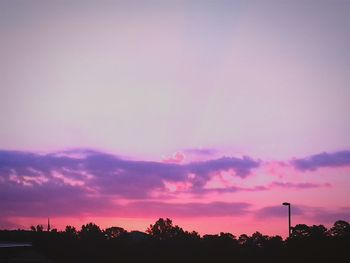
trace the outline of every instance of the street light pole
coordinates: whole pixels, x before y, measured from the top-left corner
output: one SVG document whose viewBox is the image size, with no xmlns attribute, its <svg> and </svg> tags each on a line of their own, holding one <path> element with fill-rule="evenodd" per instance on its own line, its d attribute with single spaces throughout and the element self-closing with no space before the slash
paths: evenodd
<svg viewBox="0 0 350 263">
<path fill-rule="evenodd" d="M 285 203 L 281 203 L 283 204 L 281 205 L 288 206 L 288 223 L 289 237 L 291 237 L 291 204 L 287 202 L 283 202 Z"/>
</svg>

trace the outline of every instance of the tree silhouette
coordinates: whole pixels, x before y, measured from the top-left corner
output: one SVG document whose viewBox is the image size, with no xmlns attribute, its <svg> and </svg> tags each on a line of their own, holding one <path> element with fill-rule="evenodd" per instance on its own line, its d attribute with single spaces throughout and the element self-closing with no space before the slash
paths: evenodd
<svg viewBox="0 0 350 263">
<path fill-rule="evenodd" d="M 145 232 L 156 238 L 160 240 L 175 238 L 183 237 L 185 235 L 185 231 L 181 228 L 178 226 L 173 226 L 172 219 L 171 221 L 168 217 L 164 220 L 163 218 L 159 218 L 154 225 L 151 224 L 149 228 Z"/>
<path fill-rule="evenodd" d="M 310 237 L 310 227 L 305 224 L 297 224 L 296 226 L 292 228 L 292 232 L 291 236 L 292 238 L 303 239 L 309 237 Z"/>
<path fill-rule="evenodd" d="M 98 225 L 97 225 L 93 223 L 89 223 L 87 224 L 82 226 L 80 231 L 79 233 L 79 237 L 82 239 L 95 240 L 99 240 L 103 238 L 103 233 Z"/>
<path fill-rule="evenodd" d="M 339 220 L 335 222 L 333 226 L 330 230 L 330 234 L 335 237 L 339 237 L 342 238 L 346 237 L 350 237 L 350 225 L 348 222 L 341 220 Z"/>
<path fill-rule="evenodd" d="M 93 222 L 82 226 L 79 232 L 72 226 L 67 226 L 65 231 L 43 231 L 43 226 L 39 225 L 30 227 L 32 231 L 18 230 L 0 230 L 0 242 L 28 242 L 33 244 L 33 248 L 51 259 L 49 262 L 83 262 L 92 263 L 96 262 L 105 263 L 125 261 L 126 262 L 177 262 L 181 261 L 190 262 L 284 262 L 288 263 L 301 262 L 344 262 L 344 258 L 347 258 L 350 245 L 350 226 L 348 222 L 340 220 L 335 222 L 332 228 L 328 231 L 324 225 L 312 225 L 298 224 L 293 229 L 291 238 L 284 240 L 279 236 L 267 236 L 259 232 L 255 232 L 250 236 L 243 234 L 237 239 L 232 233 L 225 233 L 206 235 L 202 237 L 195 231 L 189 232 L 176 225 L 168 218 L 161 218 L 147 229 L 148 234 L 136 231 L 128 232 L 120 227 L 110 227 L 103 230 Z M 6 251 L 0 249 L 0 262 L 15 262 Z M 11 250 L 15 255 L 17 250 Z"/>
<path fill-rule="evenodd" d="M 43 232 L 44 228 L 44 226 L 42 225 L 39 225 L 35 226 L 31 226 L 30 229 L 35 232 Z"/>
<path fill-rule="evenodd" d="M 221 239 L 230 240 L 235 240 L 236 238 L 233 234 L 229 233 L 220 232 L 220 237 Z"/>
<path fill-rule="evenodd" d="M 68 225 L 67 225 L 65 229 L 65 236 L 69 238 L 76 238 L 78 234 L 76 228 L 72 226 Z"/>
<path fill-rule="evenodd" d="M 321 225 L 314 225 L 309 228 L 309 233 L 310 237 L 315 238 L 313 239 L 318 239 L 326 237 L 328 234 L 327 228 L 325 226 Z"/>
<path fill-rule="evenodd" d="M 277 235 L 276 236 L 268 237 L 268 246 L 275 248 L 281 248 L 281 247 L 283 244 L 283 240 L 281 236 Z"/>
<path fill-rule="evenodd" d="M 114 239 L 126 234 L 127 232 L 124 228 L 118 227 L 110 227 L 105 229 L 104 234 L 107 240 L 109 240 Z"/>
<path fill-rule="evenodd" d="M 249 236 L 245 234 L 241 234 L 238 239 L 238 243 L 241 245 L 247 245 L 249 241 Z"/>
<path fill-rule="evenodd" d="M 268 236 L 264 235 L 257 231 L 258 232 L 253 233 L 253 234 L 250 238 L 252 244 L 257 247 L 262 247 L 266 244 L 268 240 Z"/>
</svg>

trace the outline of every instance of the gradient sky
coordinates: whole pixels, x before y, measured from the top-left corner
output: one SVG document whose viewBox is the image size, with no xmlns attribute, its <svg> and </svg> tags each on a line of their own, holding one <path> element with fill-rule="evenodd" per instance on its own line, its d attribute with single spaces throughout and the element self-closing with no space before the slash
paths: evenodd
<svg viewBox="0 0 350 263">
<path fill-rule="evenodd" d="M 115 225 L 129 229 L 144 230 L 159 217 L 169 217 L 186 229 L 203 233 L 231 232 L 236 235 L 258 231 L 286 236 L 287 210 L 280 203 L 287 201 L 293 204 L 293 223 L 322 224 L 329 226 L 337 219 L 350 220 L 350 51 L 350 0 L 245 1 L 0 1 L 0 207 L 1 213 L 0 228 L 27 228 L 32 224 L 44 223 L 49 215 L 54 226 L 62 229 L 67 223 L 78 226 L 93 221 L 104 227 Z"/>
</svg>

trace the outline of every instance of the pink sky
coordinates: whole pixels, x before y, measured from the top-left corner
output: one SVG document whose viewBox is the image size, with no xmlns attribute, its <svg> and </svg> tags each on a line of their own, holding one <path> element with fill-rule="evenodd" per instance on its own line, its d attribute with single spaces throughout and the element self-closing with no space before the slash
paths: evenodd
<svg viewBox="0 0 350 263">
<path fill-rule="evenodd" d="M 196 230 L 203 234 L 227 231 L 236 234 L 258 230 L 264 233 L 286 235 L 286 209 L 280 204 L 288 200 L 295 208 L 293 223 L 324 224 L 328 226 L 337 219 L 350 220 L 349 188 L 350 184 L 350 121 L 349 116 L 350 84 L 350 1 L 193 1 L 50 1 L 5 1 L 0 1 L 0 177 L 0 188 L 2 219 L 0 227 L 28 227 L 32 224 L 44 223 L 49 215 L 55 226 L 61 228 L 67 224 L 80 225 L 92 220 L 103 226 L 118 225 L 130 229 L 143 230 L 161 216 L 170 217 L 178 224 L 189 230 Z"/>
</svg>

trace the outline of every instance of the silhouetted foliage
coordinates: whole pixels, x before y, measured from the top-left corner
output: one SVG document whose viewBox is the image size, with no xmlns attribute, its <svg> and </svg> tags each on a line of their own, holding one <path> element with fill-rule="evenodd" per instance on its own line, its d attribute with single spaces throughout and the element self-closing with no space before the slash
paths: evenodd
<svg viewBox="0 0 350 263">
<path fill-rule="evenodd" d="M 89 223 L 85 225 L 82 225 L 81 229 L 79 233 L 79 237 L 82 239 L 93 240 L 99 240 L 103 238 L 103 233 L 99 226 L 93 223 Z"/>
<path fill-rule="evenodd" d="M 297 224 L 296 226 L 292 228 L 292 232 L 291 237 L 294 238 L 302 239 L 305 238 L 310 237 L 310 227 L 305 224 Z"/>
<path fill-rule="evenodd" d="M 30 229 L 35 232 L 43 232 L 44 228 L 44 226 L 42 225 L 39 225 L 35 226 L 31 226 Z"/>
<path fill-rule="evenodd" d="M 235 240 L 235 238 L 236 238 L 233 234 L 229 233 L 220 232 L 220 238 L 223 239 L 230 241 Z"/>
<path fill-rule="evenodd" d="M 291 237 L 284 240 L 279 236 L 268 236 L 256 231 L 251 236 L 243 234 L 237 238 L 233 234 L 222 232 L 218 234 L 201 236 L 195 231 L 189 232 L 176 225 L 168 218 L 160 218 L 144 232 L 136 231 L 127 232 L 124 228 L 113 226 L 103 230 L 93 222 L 82 226 L 79 232 L 72 226 L 66 226 L 65 231 L 45 231 L 41 225 L 31 227 L 32 231 L 18 230 L 13 231 L 5 230 L 0 231 L 0 242 L 27 242 L 33 244 L 32 248 L 0 249 L 0 263 L 14 262 L 13 257 L 23 252 L 28 253 L 32 250 L 51 260 L 42 262 L 60 263 L 91 262 L 111 263 L 116 262 L 216 262 L 301 262 L 346 262 L 350 245 L 350 226 L 348 222 L 339 220 L 329 229 L 322 225 L 311 225 L 299 224 L 293 227 Z"/>
<path fill-rule="evenodd" d="M 147 233 L 160 240 L 179 238 L 183 237 L 185 234 L 184 230 L 178 226 L 173 226 L 172 220 L 168 218 L 164 220 L 165 219 L 161 218 L 153 225 L 149 225 L 151 226 L 146 230 Z"/>
<path fill-rule="evenodd" d="M 255 232 L 255 234 L 254 232 L 250 239 L 253 245 L 260 248 L 263 247 L 264 247 L 268 240 L 268 236 L 264 235 L 259 232 Z"/>
<path fill-rule="evenodd" d="M 339 220 L 335 222 L 333 226 L 330 230 L 330 234 L 335 237 L 345 238 L 349 238 L 350 236 L 350 225 L 348 222 L 340 220 Z"/>
<path fill-rule="evenodd" d="M 78 234 L 76 228 L 72 226 L 68 225 L 67 225 L 65 229 L 65 233 L 64 231 L 65 236 L 72 239 L 77 238 Z"/>
<path fill-rule="evenodd" d="M 321 225 L 314 225 L 309 228 L 309 233 L 310 237 L 317 239 L 323 238 L 327 236 L 328 234 L 327 228 L 325 226 Z"/>
<path fill-rule="evenodd" d="M 243 245 L 247 245 L 249 241 L 249 236 L 245 234 L 241 234 L 238 239 L 238 243 L 243 246 Z"/>
<path fill-rule="evenodd" d="M 108 241 L 109 240 L 115 239 L 122 236 L 126 234 L 127 232 L 126 230 L 120 227 L 109 227 L 111 228 L 106 228 L 104 232 L 104 235 Z"/>
</svg>

